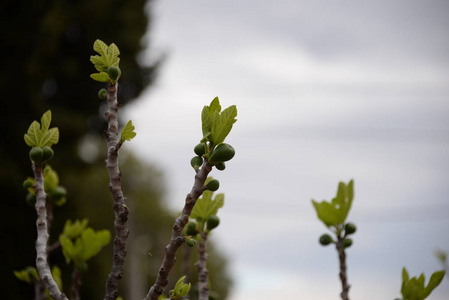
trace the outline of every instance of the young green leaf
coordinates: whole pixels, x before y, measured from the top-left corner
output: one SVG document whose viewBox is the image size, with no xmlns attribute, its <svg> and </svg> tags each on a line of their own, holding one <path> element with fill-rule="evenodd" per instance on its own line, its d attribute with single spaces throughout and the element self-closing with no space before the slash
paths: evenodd
<svg viewBox="0 0 449 300">
<path fill-rule="evenodd" d="M 110 81 L 109 75 L 105 72 L 101 71 L 103 72 L 98 73 L 94 73 L 90 75 L 91 78 L 97 81 L 102 82 L 106 82 L 106 83 Z"/>
<path fill-rule="evenodd" d="M 37 271 L 35 267 L 26 267 L 25 269 L 18 271 L 13 271 L 15 276 L 20 280 L 26 282 L 30 284 L 34 282 L 39 280 L 39 276 Z"/>
<path fill-rule="evenodd" d="M 24 137 L 26 144 L 31 147 L 38 147 L 42 148 L 46 146 L 50 147 L 54 144 L 57 144 L 59 140 L 59 131 L 57 127 L 49 129 L 51 121 L 51 111 L 49 110 L 43 114 L 41 120 L 42 128 L 38 121 L 33 121 Z"/>
<path fill-rule="evenodd" d="M 132 139 L 136 136 L 136 133 L 134 132 L 135 128 L 136 127 L 132 125 L 132 120 L 129 120 L 122 131 L 121 136 L 120 142 L 122 145 L 125 141 L 129 141 Z"/>
<path fill-rule="evenodd" d="M 78 220 L 76 220 L 73 224 L 71 220 L 67 220 L 64 226 L 63 231 L 63 235 L 70 239 L 74 239 L 81 235 L 82 232 L 84 231 L 88 224 L 88 219 L 83 219 L 82 221 Z"/>
<path fill-rule="evenodd" d="M 434 289 L 440 284 L 443 279 L 445 275 L 445 271 L 438 271 L 434 273 L 433 273 L 430 279 L 428 284 L 425 288 L 424 291 L 422 291 L 420 295 L 421 299 L 423 299 L 427 298 Z"/>
<path fill-rule="evenodd" d="M 337 195 L 330 203 L 325 201 L 319 203 L 313 200 L 312 201 L 314 207 L 317 213 L 318 218 L 328 227 L 333 226 L 344 223 L 346 219 L 352 204 L 353 198 L 353 179 L 347 185 L 341 181 L 339 184 Z"/>
<path fill-rule="evenodd" d="M 219 102 L 219 98 L 215 97 L 209 106 L 204 106 L 201 117 L 202 119 L 202 125 L 203 139 L 208 139 L 208 138 L 212 132 L 213 120 L 221 111 L 221 106 Z"/>
<path fill-rule="evenodd" d="M 223 207 L 224 203 L 224 194 L 219 194 L 215 195 L 214 199 L 212 199 L 213 192 L 205 190 L 203 194 L 197 201 L 193 209 L 191 214 L 191 218 L 201 221 L 206 221 L 207 217 L 211 215 L 216 215 L 219 208 Z M 211 176 L 206 181 L 206 185 L 212 178 Z"/>
<path fill-rule="evenodd" d="M 91 78 L 97 81 L 104 82 L 112 82 L 107 72 L 107 68 L 110 66 L 116 66 L 118 67 L 120 60 L 118 56 L 120 52 L 117 46 L 113 43 L 108 46 L 102 41 L 97 39 L 94 43 L 93 49 L 100 55 L 91 56 L 90 60 L 94 65 L 94 66 L 99 73 L 91 74 Z"/>
<path fill-rule="evenodd" d="M 237 121 L 236 119 L 237 113 L 237 109 L 235 105 L 229 107 L 222 111 L 219 115 L 217 114 L 213 117 L 212 132 L 212 140 L 215 145 L 221 144 L 225 139 L 231 130 L 233 125 Z"/>
</svg>

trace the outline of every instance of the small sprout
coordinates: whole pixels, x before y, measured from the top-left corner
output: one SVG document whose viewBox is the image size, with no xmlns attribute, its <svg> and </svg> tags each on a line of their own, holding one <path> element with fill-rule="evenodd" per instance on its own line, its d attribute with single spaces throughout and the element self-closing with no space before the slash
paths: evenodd
<svg viewBox="0 0 449 300">
<path fill-rule="evenodd" d="M 234 148 L 230 145 L 225 143 L 222 143 L 215 148 L 209 158 L 209 162 L 214 165 L 218 163 L 227 161 L 231 160 L 234 156 L 235 152 Z"/>
<path fill-rule="evenodd" d="M 215 166 L 218 170 L 223 171 L 226 167 L 226 166 L 224 162 L 219 162 L 221 163 L 217 163 Z"/>
<path fill-rule="evenodd" d="M 220 219 L 215 215 L 210 215 L 207 219 L 207 224 L 206 222 L 207 228 L 208 231 L 212 230 L 218 226 L 220 222 Z"/>
<path fill-rule="evenodd" d="M 107 90 L 103 88 L 104 89 L 100 89 L 98 93 L 98 95 L 99 99 L 103 100 L 107 98 Z"/>
<path fill-rule="evenodd" d="M 32 180 L 28 179 L 26 179 L 23 183 L 23 187 L 26 189 L 33 187 L 34 184 Z"/>
<path fill-rule="evenodd" d="M 353 243 L 352 239 L 344 239 L 342 244 L 343 248 L 346 248 L 350 247 Z"/>
<path fill-rule="evenodd" d="M 191 166 L 196 170 L 200 168 L 203 163 L 203 161 L 202 157 L 198 156 L 196 156 L 192 158 L 190 164 L 191 162 Z"/>
<path fill-rule="evenodd" d="M 52 159 L 54 155 L 54 151 L 49 146 L 45 146 L 42 148 L 43 152 L 43 161 L 46 162 Z"/>
<path fill-rule="evenodd" d="M 206 185 L 207 190 L 212 191 L 217 191 L 219 189 L 219 185 L 220 185 L 218 180 L 214 179 L 213 179 L 209 181 Z"/>
<path fill-rule="evenodd" d="M 42 148 L 38 147 L 34 147 L 30 150 L 29 155 L 31 160 L 36 163 L 41 163 L 43 159 L 43 155 L 44 155 Z"/>
<path fill-rule="evenodd" d="M 196 236 L 198 232 L 197 229 L 197 224 L 194 222 L 189 222 L 186 226 L 186 232 L 185 230 L 186 235 L 191 236 Z"/>
<path fill-rule="evenodd" d="M 29 192 L 26 196 L 26 202 L 29 206 L 34 207 L 36 203 L 36 196 L 30 193 Z"/>
<path fill-rule="evenodd" d="M 319 241 L 321 245 L 326 246 L 334 242 L 332 238 L 329 234 L 324 234 L 320 237 Z"/>
<path fill-rule="evenodd" d="M 188 237 L 185 237 L 185 244 L 190 248 L 194 247 L 196 244 L 197 243 L 196 240 Z"/>
<path fill-rule="evenodd" d="M 345 236 L 352 234 L 356 232 L 356 228 L 355 224 L 351 223 L 347 223 L 345 226 Z"/>
<path fill-rule="evenodd" d="M 206 147 L 204 143 L 200 143 L 194 147 L 194 152 L 199 156 L 201 156 L 205 154 L 206 152 Z"/>
<path fill-rule="evenodd" d="M 113 81 L 117 81 L 120 77 L 121 75 L 121 71 L 119 67 L 117 66 L 110 66 L 107 68 L 107 72 L 109 76 Z"/>
</svg>

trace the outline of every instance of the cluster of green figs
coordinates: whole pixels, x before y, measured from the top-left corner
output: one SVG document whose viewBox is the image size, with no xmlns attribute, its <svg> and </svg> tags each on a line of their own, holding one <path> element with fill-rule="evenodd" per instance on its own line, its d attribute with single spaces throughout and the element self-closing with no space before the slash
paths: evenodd
<svg viewBox="0 0 449 300">
<path fill-rule="evenodd" d="M 353 242 L 351 238 L 346 238 L 347 236 L 355 233 L 356 232 L 356 228 L 355 224 L 351 223 L 346 223 L 344 227 L 344 234 L 342 242 L 342 246 L 343 248 L 347 248 L 351 246 Z M 324 234 L 320 237 L 319 241 L 321 245 L 326 246 L 332 243 L 336 243 L 329 234 Z"/>
</svg>

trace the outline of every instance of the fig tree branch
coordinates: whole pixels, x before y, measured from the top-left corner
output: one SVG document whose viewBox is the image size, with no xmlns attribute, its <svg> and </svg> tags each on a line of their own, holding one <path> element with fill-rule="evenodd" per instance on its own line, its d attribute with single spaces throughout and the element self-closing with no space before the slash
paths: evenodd
<svg viewBox="0 0 449 300">
<path fill-rule="evenodd" d="M 123 194 L 121 186 L 121 174 L 118 167 L 118 151 L 121 146 L 118 135 L 118 119 L 117 115 L 118 111 L 117 91 L 118 85 L 108 84 L 107 101 L 108 107 L 105 114 L 108 124 L 108 128 L 106 134 L 108 154 L 107 155 L 106 165 L 110 179 L 109 188 L 114 205 L 114 210 L 115 220 L 114 225 L 116 234 L 114 239 L 113 254 L 113 260 L 110 275 L 109 273 L 106 285 L 105 299 L 110 300 L 115 300 L 119 295 L 118 289 L 119 281 L 123 275 L 123 267 L 125 258 L 127 253 L 126 248 L 127 239 L 129 232 L 127 227 L 128 215 L 128 209 L 126 205 L 126 200 Z"/>
<path fill-rule="evenodd" d="M 46 204 L 47 196 L 44 190 L 43 166 L 41 164 L 37 165 L 33 162 L 32 166 L 35 180 L 35 186 L 36 202 L 35 207 L 37 214 L 37 219 L 36 223 L 37 231 L 37 239 L 35 244 L 36 248 L 36 265 L 40 278 L 49 292 L 51 297 L 56 300 L 67 300 L 65 294 L 60 291 L 53 277 L 52 276 L 48 261 L 47 247 L 49 238 L 48 229 L 48 224 Z"/>
<path fill-rule="evenodd" d="M 346 255 L 343 244 L 344 238 L 342 238 L 339 234 L 338 237 L 336 244 L 336 248 L 338 252 L 340 265 L 340 272 L 339 274 L 342 285 L 342 291 L 340 295 L 341 295 L 342 300 L 349 300 L 349 291 L 350 287 L 347 280 Z"/>
<path fill-rule="evenodd" d="M 201 238 L 200 242 L 198 246 L 198 261 L 196 264 L 198 271 L 198 286 L 199 296 L 198 300 L 208 300 L 209 296 L 208 271 L 206 267 L 207 257 L 206 246 L 208 235 L 206 232 L 200 231 Z"/>
<path fill-rule="evenodd" d="M 206 188 L 204 185 L 206 179 L 212 168 L 212 166 L 205 159 L 201 168 L 197 170 L 197 172 L 191 192 L 186 197 L 185 204 L 180 216 L 176 220 L 172 229 L 172 235 L 169 243 L 165 249 L 165 255 L 157 276 L 155 284 L 150 289 L 144 300 L 157 300 L 166 288 L 168 284 L 168 276 L 171 269 L 176 261 L 176 253 L 184 241 L 182 234 L 184 228 L 188 221 L 193 208 L 197 200 L 202 194 Z"/>
</svg>

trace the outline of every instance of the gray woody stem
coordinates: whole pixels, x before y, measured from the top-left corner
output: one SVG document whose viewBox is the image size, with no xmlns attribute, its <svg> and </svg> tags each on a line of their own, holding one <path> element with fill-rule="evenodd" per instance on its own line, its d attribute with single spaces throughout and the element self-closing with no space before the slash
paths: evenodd
<svg viewBox="0 0 449 300">
<path fill-rule="evenodd" d="M 198 261 L 196 264 L 198 271 L 198 284 L 199 296 L 198 300 L 208 300 L 209 296 L 208 271 L 206 267 L 207 257 L 206 246 L 208 234 L 205 232 L 200 232 L 201 236 L 201 240 L 199 244 L 198 251 L 199 252 L 198 257 Z"/>
<path fill-rule="evenodd" d="M 126 201 L 121 188 L 121 174 L 118 167 L 118 151 L 121 147 L 118 136 L 118 120 L 117 115 L 118 111 L 117 90 L 117 85 L 109 84 L 108 89 L 107 100 L 108 108 L 105 114 L 108 124 L 108 129 L 106 134 L 108 153 L 106 162 L 106 166 L 109 174 L 110 181 L 109 188 L 114 204 L 114 208 L 115 220 L 114 225 L 116 234 L 114 239 L 113 252 L 113 260 L 111 270 L 106 285 L 105 300 L 115 300 L 119 295 L 118 289 L 119 281 L 123 275 L 123 267 L 125 258 L 127 253 L 126 248 L 126 242 L 129 232 L 127 227 L 128 215 L 128 209 L 126 205 Z"/>
<path fill-rule="evenodd" d="M 40 277 L 45 286 L 54 300 L 67 300 L 67 297 L 61 292 L 52 276 L 50 268 L 47 261 L 48 257 L 47 250 L 47 246 L 49 237 L 47 223 L 48 223 L 47 216 L 46 202 L 47 196 L 44 191 L 43 165 L 36 165 L 33 163 L 32 167 L 34 172 L 35 184 L 36 203 L 35 207 L 37 214 L 37 219 L 36 223 L 37 231 L 37 239 L 35 244 L 37 256 L 36 257 L 36 266 Z"/>
<path fill-rule="evenodd" d="M 172 234 L 170 242 L 165 249 L 165 256 L 162 264 L 159 270 L 156 281 L 149 291 L 144 300 L 157 300 L 166 288 L 168 284 L 168 276 L 171 269 L 176 261 L 176 253 L 182 244 L 184 240 L 182 236 L 183 229 L 188 222 L 192 210 L 197 200 L 202 194 L 206 188 L 204 185 L 206 179 L 212 168 L 212 167 L 205 159 L 202 166 L 197 172 L 192 190 L 186 197 L 185 204 L 180 216 L 176 220 L 172 230 Z"/>
<path fill-rule="evenodd" d="M 344 238 L 340 236 L 338 236 L 336 247 L 338 252 L 340 264 L 340 272 L 339 274 L 342 285 L 342 291 L 340 295 L 341 295 L 342 300 L 349 300 L 349 291 L 350 287 L 347 281 L 346 255 L 345 252 L 343 245 L 343 242 Z"/>
<path fill-rule="evenodd" d="M 71 291 L 70 289 L 71 295 L 71 300 L 80 300 L 80 293 L 79 293 L 81 285 L 81 272 L 75 266 L 72 272 L 72 276 Z"/>
</svg>

